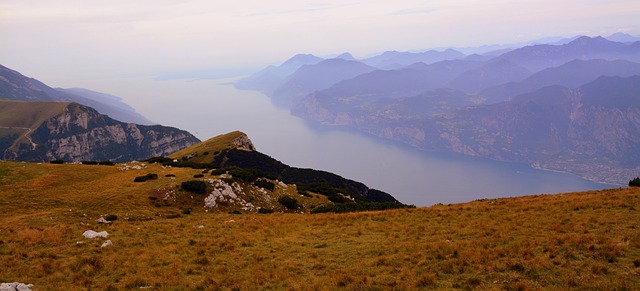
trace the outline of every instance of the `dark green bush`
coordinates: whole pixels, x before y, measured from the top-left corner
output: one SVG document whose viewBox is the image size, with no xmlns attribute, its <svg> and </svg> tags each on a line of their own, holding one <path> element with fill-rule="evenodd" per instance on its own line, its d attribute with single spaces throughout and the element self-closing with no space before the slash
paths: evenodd
<svg viewBox="0 0 640 291">
<path fill-rule="evenodd" d="M 51 160 L 50 163 L 53 164 L 63 164 L 65 163 L 64 160 L 60 159 L 55 159 L 57 160 Z"/>
<path fill-rule="evenodd" d="M 269 181 L 261 179 L 259 179 L 254 182 L 254 183 L 256 186 L 267 189 L 273 191 L 275 188 L 275 184 Z"/>
<path fill-rule="evenodd" d="M 636 177 L 636 178 L 629 181 L 629 187 L 640 187 L 640 177 Z"/>
<path fill-rule="evenodd" d="M 159 175 L 150 173 L 150 174 L 145 175 L 143 176 L 139 176 L 135 178 L 134 177 L 134 182 L 145 182 L 145 181 L 158 179 L 158 176 Z"/>
<path fill-rule="evenodd" d="M 238 210 L 232 210 L 234 211 L 230 211 L 229 214 L 234 214 L 238 215 L 239 214 L 243 214 Z"/>
<path fill-rule="evenodd" d="M 278 202 L 284 206 L 288 209 L 298 209 L 300 206 L 297 199 L 286 196 L 284 196 L 280 198 L 279 197 Z"/>
<path fill-rule="evenodd" d="M 226 173 L 226 170 L 225 170 L 221 168 L 217 168 L 219 169 L 214 169 L 211 171 L 211 175 L 221 175 Z"/>
<path fill-rule="evenodd" d="M 206 184 L 204 181 L 196 180 L 189 180 L 191 181 L 186 181 L 181 183 L 181 187 L 186 191 L 192 192 L 198 194 L 202 194 L 206 193 Z"/>
<path fill-rule="evenodd" d="M 232 175 L 233 179 L 235 180 L 247 182 L 251 182 L 255 181 L 258 177 L 258 174 L 256 170 L 252 169 L 245 168 L 231 167 L 233 168 L 229 168 L 227 172 Z"/>
<path fill-rule="evenodd" d="M 176 177 L 176 175 L 174 174 L 166 174 L 165 177 Z"/>
<path fill-rule="evenodd" d="M 111 161 L 107 160 L 103 161 L 99 161 L 98 164 L 98 165 L 102 165 L 111 166 L 115 165 L 115 163 Z"/>
<path fill-rule="evenodd" d="M 81 164 L 86 165 L 98 165 L 98 162 L 96 161 L 81 161 Z"/>
<path fill-rule="evenodd" d="M 258 211 L 258 213 L 263 214 L 269 214 L 275 212 L 271 209 L 263 208 L 259 208 Z"/>
<path fill-rule="evenodd" d="M 205 176 L 202 174 L 196 174 L 192 177 L 197 178 L 202 178 Z"/>
<path fill-rule="evenodd" d="M 191 214 L 191 209 L 185 209 L 181 212 L 186 215 Z"/>
<path fill-rule="evenodd" d="M 105 219 L 105 220 L 109 221 L 113 221 L 117 220 L 118 217 L 116 216 L 118 215 L 110 214 L 106 216 Z"/>
<path fill-rule="evenodd" d="M 312 213 L 324 213 L 328 212 L 341 213 L 349 212 L 366 211 L 374 211 L 390 209 L 409 208 L 415 208 L 415 205 L 407 205 L 399 203 L 391 202 L 353 202 L 349 203 L 345 203 L 329 205 L 325 205 L 317 207 L 311 210 Z"/>
</svg>

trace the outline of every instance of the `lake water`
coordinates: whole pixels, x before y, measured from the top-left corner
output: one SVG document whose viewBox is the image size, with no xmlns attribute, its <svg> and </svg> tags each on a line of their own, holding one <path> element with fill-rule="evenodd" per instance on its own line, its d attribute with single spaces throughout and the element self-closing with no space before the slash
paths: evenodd
<svg viewBox="0 0 640 291">
<path fill-rule="evenodd" d="M 419 206 L 427 206 L 439 203 L 450 203 L 471 201 L 476 199 L 576 191 L 617 187 L 613 185 L 594 183 L 569 174 L 531 169 L 528 165 L 501 162 L 452 154 L 427 153 L 351 131 L 310 125 L 298 118 L 289 114 L 288 110 L 273 106 L 268 97 L 256 92 L 235 90 L 230 79 L 220 80 L 168 80 L 162 81 L 143 78 L 130 78 L 115 80 L 106 80 L 102 91 L 124 97 L 125 101 L 151 120 L 190 131 L 202 140 L 235 130 L 247 133 L 258 150 L 292 166 L 324 170 L 364 183 L 370 187 L 388 192 L 402 202 Z M 118 84 L 118 88 L 112 88 L 112 84 Z"/>
</svg>

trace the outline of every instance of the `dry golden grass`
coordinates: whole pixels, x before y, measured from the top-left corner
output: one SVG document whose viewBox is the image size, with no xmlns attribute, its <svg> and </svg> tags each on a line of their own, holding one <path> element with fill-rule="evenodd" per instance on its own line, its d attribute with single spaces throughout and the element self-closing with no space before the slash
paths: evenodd
<svg viewBox="0 0 640 291">
<path fill-rule="evenodd" d="M 454 289 L 507 290 L 625 289 L 634 290 L 640 289 L 640 212 L 640 188 L 631 188 L 563 194 L 484 200 L 452 205 L 441 205 L 425 208 L 342 214 L 248 214 L 206 213 L 199 211 L 173 218 L 166 213 L 180 209 L 152 206 L 147 197 L 149 191 L 191 177 L 198 170 L 154 167 L 141 170 L 118 171 L 118 167 L 71 165 L 56 165 L 0 162 L 0 255 L 3 265 L 0 269 L 0 282 L 33 282 L 35 290 L 135 289 L 150 287 L 156 290 L 269 289 L 318 290 Z M 84 239 L 81 234 L 88 229 L 108 231 L 115 246 L 101 249 L 102 239 L 94 240 Z M 133 183 L 133 178 L 150 172 L 176 175 L 176 180 L 162 178 L 144 183 Z M 99 225 L 95 220 L 103 214 L 116 214 L 119 218 L 110 225 Z"/>
<path fill-rule="evenodd" d="M 69 103 L 61 102 L 29 102 L 10 100 L 0 100 L 0 127 L 18 127 L 35 129 L 43 122 L 52 117 L 63 112 L 64 108 L 69 105 Z"/>
<path fill-rule="evenodd" d="M 237 138 L 246 134 L 239 131 L 236 131 L 217 136 L 172 154 L 168 157 L 175 159 L 180 159 L 186 156 L 191 156 L 190 162 L 203 163 L 209 163 L 213 162 L 214 156 L 219 152 L 225 149 L 235 148 L 238 146 L 233 145 L 233 141 Z"/>
</svg>

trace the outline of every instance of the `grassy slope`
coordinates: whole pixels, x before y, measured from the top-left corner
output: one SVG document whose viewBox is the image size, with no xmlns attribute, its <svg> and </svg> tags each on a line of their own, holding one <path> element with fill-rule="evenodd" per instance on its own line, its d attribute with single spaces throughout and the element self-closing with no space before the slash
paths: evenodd
<svg viewBox="0 0 640 291">
<path fill-rule="evenodd" d="M 34 130 L 47 120 L 52 117 L 62 112 L 70 104 L 61 102 L 28 102 L 9 100 L 4 100 L 0 99 L 0 138 L 9 136 L 15 133 L 19 134 L 17 139 L 13 140 L 12 147 L 22 143 L 29 143 L 28 139 L 24 138 L 24 134 L 29 133 L 29 129 Z"/>
<path fill-rule="evenodd" d="M 69 103 L 57 102 L 28 102 L 18 101 L 0 100 L 0 127 L 16 127 L 36 129 L 43 122 L 52 117 L 62 112 Z"/>
<path fill-rule="evenodd" d="M 343 214 L 250 214 L 236 215 L 198 211 L 170 219 L 178 210 L 167 207 L 154 207 L 147 198 L 148 191 L 191 177 L 198 170 L 152 166 L 148 169 L 121 171 L 115 166 L 60 165 L 0 162 L 0 257 L 4 267 L 0 268 L 0 282 L 20 281 L 35 284 L 34 290 L 69 289 L 119 289 L 152 286 L 156 289 L 207 290 L 219 287 L 226 289 L 239 288 L 245 290 L 272 288 L 279 289 L 413 289 L 428 288 L 531 289 L 640 288 L 640 235 L 637 224 L 640 219 L 640 189 L 636 188 L 474 201 L 469 203 L 390 211 Z M 82 234 L 87 229 L 108 231 L 115 247 L 100 248 L 101 240 L 83 239 Z M 133 178 L 150 172 L 159 173 L 160 179 L 143 183 L 133 183 Z M 111 225 L 98 225 L 95 220 L 102 214 L 116 214 L 119 218 Z M 163 177 L 166 173 L 176 174 L 176 181 Z"/>
<path fill-rule="evenodd" d="M 172 154 L 168 157 L 175 159 L 180 159 L 185 156 L 190 156 L 194 157 L 190 161 L 198 163 L 211 163 L 216 153 L 228 148 L 237 148 L 231 143 L 237 138 L 245 134 L 239 131 L 235 131 L 233 132 L 217 136 Z"/>
</svg>

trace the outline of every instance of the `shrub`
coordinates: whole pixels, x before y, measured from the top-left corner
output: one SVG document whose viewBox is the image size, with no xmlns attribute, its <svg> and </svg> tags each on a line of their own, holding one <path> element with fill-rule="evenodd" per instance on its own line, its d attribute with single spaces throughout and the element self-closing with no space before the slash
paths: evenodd
<svg viewBox="0 0 640 291">
<path fill-rule="evenodd" d="M 636 177 L 636 178 L 629 181 L 629 187 L 640 187 L 640 177 Z"/>
<path fill-rule="evenodd" d="M 219 168 L 218 169 L 214 169 L 211 171 L 211 175 L 221 175 L 226 173 L 226 170 Z"/>
<path fill-rule="evenodd" d="M 193 192 L 197 194 L 202 194 L 206 193 L 206 184 L 204 181 L 196 180 L 189 180 L 191 181 L 186 181 L 181 183 L 181 187 L 186 191 L 191 192 Z"/>
<path fill-rule="evenodd" d="M 186 215 L 191 214 L 191 209 L 185 209 L 181 212 Z"/>
<path fill-rule="evenodd" d="M 197 178 L 202 178 L 205 176 L 202 174 L 196 174 L 192 177 Z"/>
<path fill-rule="evenodd" d="M 176 175 L 174 174 L 166 174 L 165 177 L 176 177 Z"/>
<path fill-rule="evenodd" d="M 102 165 L 111 166 L 115 165 L 115 163 L 109 160 L 104 160 L 106 161 L 100 161 L 99 160 L 98 165 Z"/>
<path fill-rule="evenodd" d="M 145 182 L 145 181 L 158 179 L 158 176 L 159 175 L 150 173 L 150 174 L 145 175 L 143 176 L 139 176 L 135 178 L 134 177 L 134 182 Z"/>
<path fill-rule="evenodd" d="M 236 180 L 248 182 L 252 182 L 256 180 L 258 178 L 258 174 L 256 170 L 246 168 L 242 168 L 234 167 L 228 170 L 228 173 L 232 175 L 233 179 Z"/>
<path fill-rule="evenodd" d="M 256 186 L 267 189 L 273 191 L 275 188 L 275 184 L 269 181 L 261 179 L 259 179 L 254 182 L 254 183 Z"/>
<path fill-rule="evenodd" d="M 98 165 L 98 162 L 96 161 L 81 161 L 81 164 L 86 165 Z"/>
<path fill-rule="evenodd" d="M 349 202 L 351 203 L 346 203 L 320 206 L 312 209 L 311 213 L 324 213 L 328 212 L 341 213 L 349 212 L 366 211 L 374 211 L 390 209 L 409 208 L 415 208 L 415 205 L 407 205 L 399 203 L 391 202 Z"/>
<path fill-rule="evenodd" d="M 57 160 L 51 160 L 50 163 L 53 164 L 63 164 L 65 163 L 64 160 L 60 159 L 55 159 Z"/>
<path fill-rule="evenodd" d="M 300 206 L 297 199 L 286 196 L 284 196 L 280 198 L 279 197 L 278 202 L 284 206 L 288 209 L 298 209 Z"/>
<path fill-rule="evenodd" d="M 204 174 L 209 172 L 211 170 L 207 168 L 208 169 L 205 169 L 201 172 Z"/>
<path fill-rule="evenodd" d="M 263 214 L 269 214 L 275 212 L 271 209 L 263 208 L 259 208 L 258 211 L 258 213 Z"/>
<path fill-rule="evenodd" d="M 118 217 L 116 216 L 118 215 L 110 214 L 106 216 L 105 219 L 105 220 L 109 221 L 113 221 L 117 220 Z"/>
</svg>

